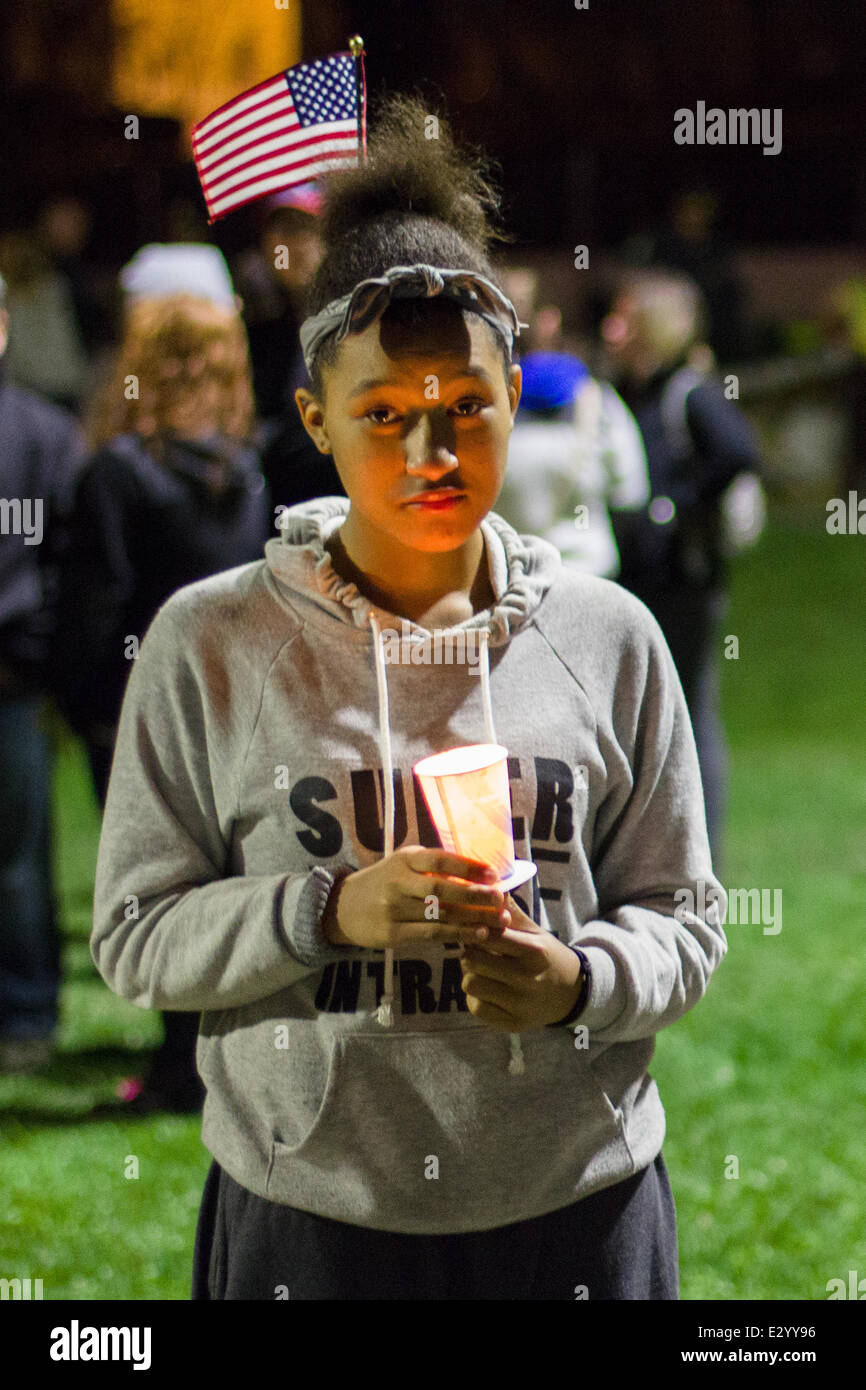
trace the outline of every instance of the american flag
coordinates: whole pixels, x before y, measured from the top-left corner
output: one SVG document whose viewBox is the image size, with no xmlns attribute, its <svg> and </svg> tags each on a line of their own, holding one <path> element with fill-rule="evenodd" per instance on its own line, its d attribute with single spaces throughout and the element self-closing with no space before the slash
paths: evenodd
<svg viewBox="0 0 866 1390">
<path fill-rule="evenodd" d="M 363 153 L 359 126 L 363 129 L 364 79 L 361 65 L 362 122 L 358 118 L 358 92 L 354 57 L 348 53 L 339 53 L 305 64 L 299 64 L 261 83 L 223 105 L 192 127 L 193 156 L 211 223 L 244 204 L 321 175 L 337 165 L 357 165 Z"/>
</svg>

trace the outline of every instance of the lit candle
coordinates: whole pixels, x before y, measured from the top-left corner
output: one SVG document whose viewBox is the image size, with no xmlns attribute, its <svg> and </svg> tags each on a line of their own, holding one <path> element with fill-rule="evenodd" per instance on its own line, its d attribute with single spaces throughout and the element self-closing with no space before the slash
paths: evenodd
<svg viewBox="0 0 866 1390">
<path fill-rule="evenodd" d="M 413 766 L 443 848 L 490 865 L 498 875 L 497 887 L 505 891 L 524 883 L 536 873 L 536 866 L 532 862 L 515 859 L 506 748 L 496 743 L 458 747 L 423 759 Z"/>
</svg>

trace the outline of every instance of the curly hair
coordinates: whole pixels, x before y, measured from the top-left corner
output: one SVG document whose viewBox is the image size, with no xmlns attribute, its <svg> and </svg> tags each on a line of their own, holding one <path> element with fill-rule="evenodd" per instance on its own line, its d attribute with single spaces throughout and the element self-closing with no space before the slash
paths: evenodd
<svg viewBox="0 0 866 1390">
<path fill-rule="evenodd" d="M 134 302 L 125 315 L 124 334 L 109 375 L 92 402 L 84 427 L 92 447 L 98 447 L 119 434 L 134 432 L 147 439 L 173 431 L 184 435 L 210 429 L 240 441 L 250 438 L 255 412 L 248 342 L 239 312 L 188 294 L 176 294 Z"/>
<path fill-rule="evenodd" d="M 381 275 L 394 264 L 428 263 L 444 269 L 472 268 L 502 288 L 487 254 L 492 242 L 511 240 L 495 225 L 501 201 L 491 179 L 490 162 L 477 152 L 457 145 L 444 116 L 430 111 L 418 97 L 396 93 L 383 104 L 370 137 L 366 164 L 333 172 L 324 180 L 325 194 L 320 223 L 326 252 L 308 287 L 305 306 L 307 315 L 314 315 L 332 300 L 350 292 L 361 279 Z M 333 334 L 323 341 L 311 370 L 311 389 L 320 400 L 323 392 L 322 364 L 334 365 L 339 347 Z M 405 300 L 391 304 L 387 314 L 412 319 L 419 311 L 419 301 Z M 506 345 L 491 329 L 506 368 L 510 361 Z"/>
</svg>

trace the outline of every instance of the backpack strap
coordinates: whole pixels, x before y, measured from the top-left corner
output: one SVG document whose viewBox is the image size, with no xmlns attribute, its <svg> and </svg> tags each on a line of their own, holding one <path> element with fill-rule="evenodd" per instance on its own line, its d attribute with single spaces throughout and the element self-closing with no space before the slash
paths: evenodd
<svg viewBox="0 0 866 1390">
<path fill-rule="evenodd" d="M 684 459 L 694 453 L 694 444 L 688 424 L 687 413 L 687 399 L 693 389 L 707 380 L 706 374 L 690 366 L 684 366 L 674 373 L 665 385 L 660 402 L 662 422 L 666 437 L 677 458 Z"/>
<path fill-rule="evenodd" d="M 763 531 L 766 520 L 766 498 L 759 476 L 750 472 L 742 472 L 733 479 L 719 499 L 719 523 L 718 542 L 723 555 L 730 557 L 753 545 Z M 686 413 L 688 396 L 695 387 L 708 380 L 708 375 L 686 365 L 673 374 L 664 388 L 660 404 L 662 422 L 666 437 L 678 460 L 683 462 L 696 452 Z"/>
</svg>

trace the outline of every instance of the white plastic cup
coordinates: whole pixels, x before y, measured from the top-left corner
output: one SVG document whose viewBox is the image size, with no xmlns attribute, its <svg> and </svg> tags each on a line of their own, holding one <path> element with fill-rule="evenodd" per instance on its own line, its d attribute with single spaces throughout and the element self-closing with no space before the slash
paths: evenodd
<svg viewBox="0 0 866 1390">
<path fill-rule="evenodd" d="M 442 846 L 451 852 L 489 864 L 497 874 L 499 889 L 511 889 L 535 875 L 536 867 L 530 861 L 515 860 L 506 747 L 494 744 L 463 746 L 424 758 L 413 766 Z"/>
</svg>

